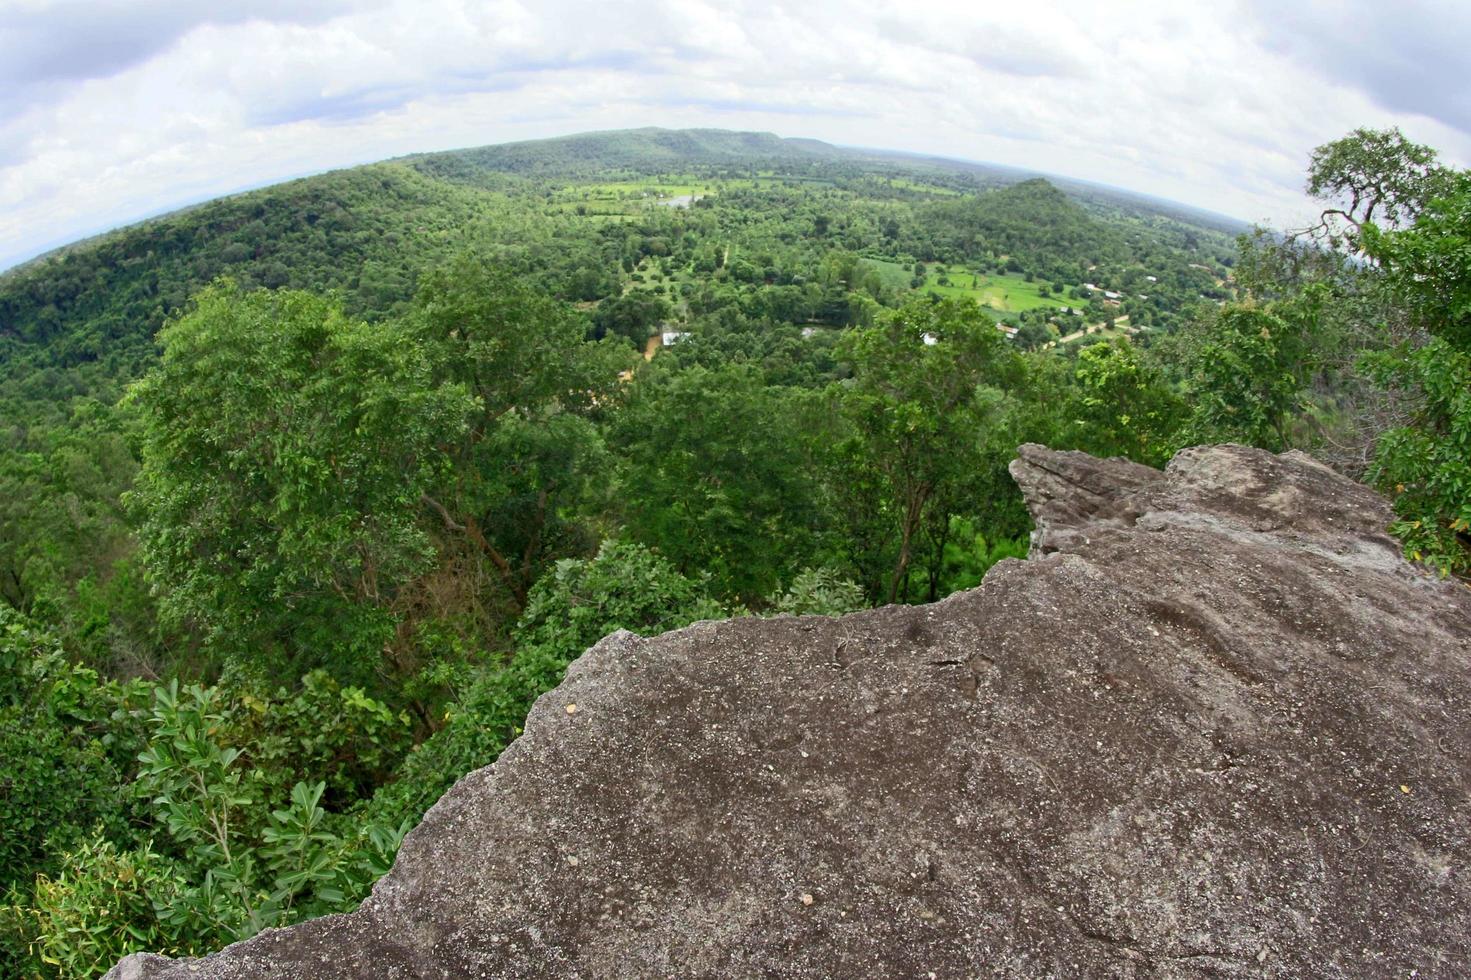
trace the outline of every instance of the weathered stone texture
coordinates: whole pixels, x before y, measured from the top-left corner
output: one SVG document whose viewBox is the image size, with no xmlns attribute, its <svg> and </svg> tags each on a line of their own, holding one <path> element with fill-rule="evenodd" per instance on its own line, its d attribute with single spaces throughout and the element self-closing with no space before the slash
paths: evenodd
<svg viewBox="0 0 1471 980">
<path fill-rule="evenodd" d="M 495 765 L 466 776 L 407 839 L 396 864 L 359 911 L 265 934 L 198 962 L 131 957 L 112 974 L 119 977 L 1174 977 L 1464 977 L 1471 961 L 1471 714 L 1471 590 L 1411 568 L 1382 530 L 1390 515 L 1381 499 L 1298 453 L 1275 456 L 1233 445 L 1185 450 L 1164 471 L 1026 445 L 1012 468 L 1038 520 L 1032 560 L 998 564 L 979 588 L 927 607 L 889 607 L 844 617 L 706 622 L 652 640 L 616 633 L 587 652 L 532 712 L 524 734 Z"/>
</svg>

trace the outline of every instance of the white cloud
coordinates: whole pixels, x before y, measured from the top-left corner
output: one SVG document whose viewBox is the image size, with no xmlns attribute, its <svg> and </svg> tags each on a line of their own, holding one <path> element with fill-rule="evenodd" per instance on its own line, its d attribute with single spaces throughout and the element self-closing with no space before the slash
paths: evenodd
<svg viewBox="0 0 1471 980">
<path fill-rule="evenodd" d="M 0 96 L 0 267 L 67 240 L 195 200 L 296 175 L 410 152 L 635 125 L 750 127 L 847 143 L 985 160 L 1102 181 L 1258 220 L 1292 223 L 1308 212 L 1299 190 L 1309 149 L 1361 125 L 1397 125 L 1460 162 L 1471 155 L 1456 64 L 1425 65 L 1425 53 L 1457 49 L 1467 17 L 1404 18 L 1387 37 L 1400 47 L 1357 61 L 1332 56 L 1334 34 L 1318 6 L 1280 15 L 1256 0 L 1226 5 L 932 2 L 923 4 L 669 0 L 647 4 L 449 0 L 340 0 L 335 4 L 12 3 L 0 25 L 0 53 L 29 52 L 9 61 L 9 97 Z M 1404 73 L 1414 57 L 1425 74 L 1422 103 Z"/>
</svg>

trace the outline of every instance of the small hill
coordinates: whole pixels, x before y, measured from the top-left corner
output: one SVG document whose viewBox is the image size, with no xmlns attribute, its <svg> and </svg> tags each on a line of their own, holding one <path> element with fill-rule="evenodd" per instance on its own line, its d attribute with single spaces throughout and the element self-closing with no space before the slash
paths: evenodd
<svg viewBox="0 0 1471 980">
<path fill-rule="evenodd" d="M 985 253 L 1017 259 L 1020 266 L 1047 278 L 1076 278 L 1090 265 L 1119 260 L 1127 253 L 1122 233 L 1090 214 L 1047 180 L 1034 178 L 976 196 L 936 202 L 922 211 L 918 219 L 933 235 L 937 242 L 959 256 L 970 258 Z"/>
</svg>

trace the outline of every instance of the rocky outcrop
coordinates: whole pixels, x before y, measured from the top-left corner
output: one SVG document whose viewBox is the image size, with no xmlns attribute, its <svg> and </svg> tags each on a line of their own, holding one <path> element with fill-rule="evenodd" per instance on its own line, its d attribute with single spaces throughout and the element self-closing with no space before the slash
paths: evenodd
<svg viewBox="0 0 1471 980">
<path fill-rule="evenodd" d="M 264 934 L 198 962 L 130 957 L 114 977 L 931 977 L 1462 976 L 1471 958 L 1471 715 L 1471 590 L 1411 568 L 1382 530 L 1390 515 L 1382 500 L 1306 457 L 1228 446 L 1185 450 L 1164 471 L 1027 445 L 1012 468 L 1038 520 L 1032 559 L 998 564 L 980 587 L 927 607 L 890 607 L 844 617 L 706 622 L 650 640 L 617 633 L 590 649 L 534 708 L 523 735 L 494 765 L 464 777 L 406 840 L 395 866 L 358 911 Z"/>
</svg>

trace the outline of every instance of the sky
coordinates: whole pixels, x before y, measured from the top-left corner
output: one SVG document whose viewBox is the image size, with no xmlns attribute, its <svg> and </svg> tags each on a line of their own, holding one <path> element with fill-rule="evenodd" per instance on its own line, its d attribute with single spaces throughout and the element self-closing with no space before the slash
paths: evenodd
<svg viewBox="0 0 1471 980">
<path fill-rule="evenodd" d="M 1213 0 L 1207 3 L 1032 0 L 906 3 L 742 0 L 579 3 L 543 0 L 0 0 L 0 269 L 70 241 L 201 200 L 306 174 L 417 152 L 646 125 L 751 130 L 1029 168 L 1145 192 L 1276 227 L 1301 225 L 1313 211 L 1301 191 L 1310 150 L 1362 126 L 1397 126 L 1459 167 L 1471 160 L 1471 87 L 1464 83 L 1465 52 L 1471 49 L 1471 3 L 1422 0 Z"/>
</svg>

